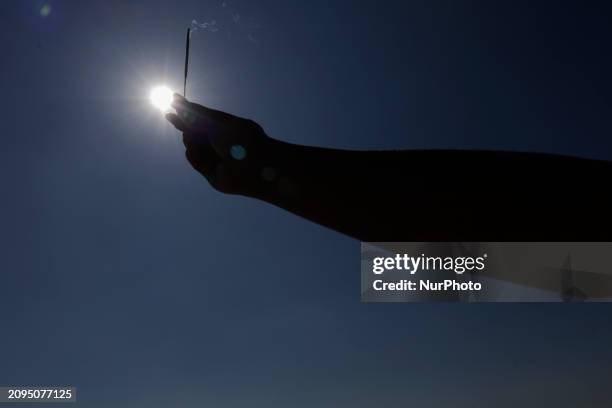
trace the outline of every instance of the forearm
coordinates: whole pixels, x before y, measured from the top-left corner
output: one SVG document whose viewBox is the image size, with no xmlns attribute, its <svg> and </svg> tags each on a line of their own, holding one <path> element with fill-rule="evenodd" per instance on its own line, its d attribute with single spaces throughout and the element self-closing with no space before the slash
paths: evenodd
<svg viewBox="0 0 612 408">
<path fill-rule="evenodd" d="M 262 166 L 262 181 L 253 196 L 320 224 L 364 241 L 503 240 L 601 240 L 609 235 L 610 217 L 606 209 L 610 202 L 609 193 L 602 193 L 598 180 L 609 180 L 611 165 L 600 162 L 549 155 L 495 152 L 455 151 L 350 151 L 301 146 L 276 141 L 273 153 Z"/>
<path fill-rule="evenodd" d="M 338 150 L 295 145 L 277 142 L 268 164 L 262 164 L 262 174 L 275 175 L 262 183 L 253 196 L 320 224 L 361 240 L 398 240 L 402 238 L 433 238 L 433 233 L 440 230 L 434 224 L 444 217 L 432 215 L 437 197 L 435 185 L 441 182 L 441 170 L 435 168 L 435 163 L 428 164 L 426 169 L 424 153 L 416 151 L 391 151 L 383 152 Z"/>
</svg>

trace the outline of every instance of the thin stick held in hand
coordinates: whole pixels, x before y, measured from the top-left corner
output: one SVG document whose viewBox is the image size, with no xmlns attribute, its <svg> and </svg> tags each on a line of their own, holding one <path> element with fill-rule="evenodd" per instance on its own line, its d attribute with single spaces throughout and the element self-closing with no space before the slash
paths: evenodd
<svg viewBox="0 0 612 408">
<path fill-rule="evenodd" d="M 186 89 L 187 83 L 188 69 L 189 61 L 190 43 L 191 29 L 189 28 L 187 29 L 186 40 L 186 52 L 185 56 L 184 73 L 184 90 L 183 95 L 186 99 Z"/>
</svg>

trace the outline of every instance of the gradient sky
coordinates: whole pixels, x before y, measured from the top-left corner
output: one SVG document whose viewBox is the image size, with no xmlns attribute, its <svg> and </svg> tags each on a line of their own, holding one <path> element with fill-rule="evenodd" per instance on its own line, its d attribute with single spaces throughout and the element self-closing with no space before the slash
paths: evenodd
<svg viewBox="0 0 612 408">
<path fill-rule="evenodd" d="M 358 149 L 481 148 L 554 152 L 612 160 L 611 8 L 584 2 L 398 1 L 229 1 L 133 1 L 48 1 L 50 14 L 40 15 L 44 1 L 3 1 L 0 7 L 3 52 L 0 67 L 0 179 L 2 203 L 0 211 L 0 323 L 0 385 L 73 385 L 79 389 L 79 407 L 464 407 L 569 406 L 608 407 L 612 354 L 612 306 L 605 304 L 578 305 L 482 304 L 360 304 L 359 243 L 261 202 L 217 193 L 186 163 L 179 135 L 146 100 L 151 86 L 163 83 L 181 89 L 185 29 L 192 20 L 218 22 L 219 32 L 197 31 L 193 38 L 189 97 L 198 102 L 258 121 L 272 137 L 300 144 Z M 467 186 L 478 186 L 478 175 L 451 168 L 448 176 Z M 406 185 L 420 176 L 406 175 Z"/>
</svg>

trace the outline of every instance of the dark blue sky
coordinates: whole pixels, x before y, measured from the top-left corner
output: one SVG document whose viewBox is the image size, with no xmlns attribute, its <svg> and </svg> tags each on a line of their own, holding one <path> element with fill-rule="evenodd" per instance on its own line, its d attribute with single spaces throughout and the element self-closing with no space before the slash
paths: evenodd
<svg viewBox="0 0 612 408">
<path fill-rule="evenodd" d="M 612 160 L 611 9 L 584 2 L 407 1 L 403 2 L 314 1 L 304 2 L 270 1 L 171 1 L 50 1 L 50 15 L 40 16 L 41 1 L 4 1 L 0 7 L 3 53 L 1 65 L 0 178 L 1 187 L 0 385 L 77 385 L 81 405 L 89 407 L 286 407 L 408 407 L 541 406 L 609 406 L 607 395 L 612 356 L 612 308 L 607 305 L 528 305 L 360 304 L 359 243 L 258 201 L 217 193 L 186 163 L 180 136 L 146 100 L 151 86 L 163 83 L 181 89 L 185 29 L 192 20 L 218 22 L 219 32 L 198 31 L 193 38 L 189 96 L 198 102 L 257 120 L 272 137 L 300 144 L 361 149 L 434 148 L 484 148 L 554 152 Z M 478 176 L 449 168 L 449 176 L 468 186 L 478 186 Z M 420 176 L 409 174 L 406 185 Z"/>
</svg>

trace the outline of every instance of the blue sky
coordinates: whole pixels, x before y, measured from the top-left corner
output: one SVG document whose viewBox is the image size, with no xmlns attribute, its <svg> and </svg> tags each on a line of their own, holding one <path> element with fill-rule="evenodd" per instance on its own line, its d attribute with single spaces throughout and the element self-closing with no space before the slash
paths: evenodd
<svg viewBox="0 0 612 408">
<path fill-rule="evenodd" d="M 189 94 L 197 102 L 256 120 L 273 137 L 294 143 L 352 149 L 473 148 L 555 152 L 610 160 L 610 10 L 601 6 L 552 2 L 502 4 L 446 1 L 375 2 L 371 1 L 255 2 L 161 1 L 49 1 L 50 15 L 40 16 L 42 1 L 4 1 L 0 9 L 4 54 L 1 69 L 0 180 L 3 189 L 0 216 L 2 326 L 0 383 L 26 385 L 68 384 L 78 387 L 80 404 L 90 407 L 242 406 L 431 407 L 518 406 L 607 406 L 604 379 L 611 359 L 612 324 L 609 305 L 530 305 L 360 304 L 359 243 L 261 202 L 214 192 L 186 163 L 180 137 L 149 104 L 147 96 L 151 86 L 163 83 L 181 89 L 185 29 L 192 20 L 219 22 L 219 31 L 194 33 Z M 476 176 L 448 170 L 458 183 L 478 183 Z M 420 176 L 408 173 L 406 183 Z"/>
</svg>

